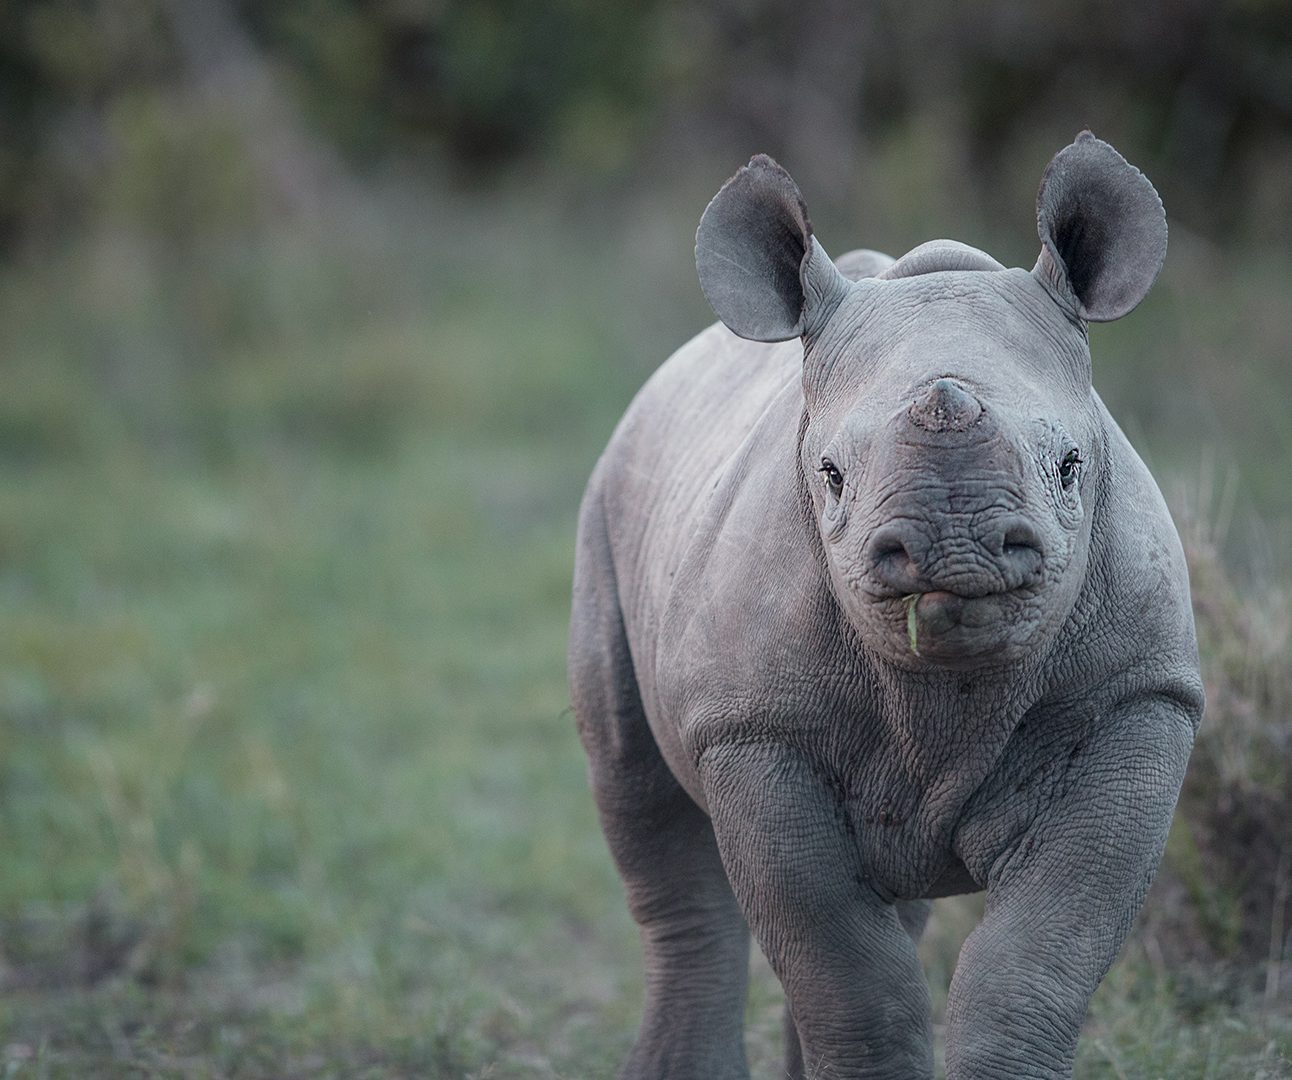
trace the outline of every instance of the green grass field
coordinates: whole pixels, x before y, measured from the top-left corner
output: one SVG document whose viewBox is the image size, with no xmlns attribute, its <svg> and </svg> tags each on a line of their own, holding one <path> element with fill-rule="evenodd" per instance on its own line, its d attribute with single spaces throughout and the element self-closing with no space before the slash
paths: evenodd
<svg viewBox="0 0 1292 1080">
<path fill-rule="evenodd" d="M 0 340 L 7 380 L 0 415 L 0 1067 L 3 1077 L 608 1077 L 631 1041 L 640 995 L 636 937 L 595 821 L 568 706 L 563 661 L 574 515 L 583 482 L 617 416 L 647 371 L 706 318 L 682 246 L 658 241 L 608 241 L 574 250 L 561 219 L 515 215 L 470 237 L 470 212 L 452 207 L 415 242 L 271 235 L 203 250 L 174 265 L 143 242 L 110 237 L 0 281 Z M 1182 1001 L 1143 945 L 1133 945 L 1100 992 L 1081 1048 L 1079 1078 L 1292 1077 L 1292 1023 L 1285 1010 Z M 1180 339 L 1159 336 L 1180 296 L 1169 296 L 1137 327 L 1099 339 L 1119 385 L 1136 383 L 1127 356 L 1144 347 L 1159 375 Z M 779 1075 L 779 989 L 756 959 L 748 1045 L 756 1077 Z M 939 1002 L 973 904 L 941 910 L 925 951 Z M 1208 332 L 1223 339 L 1226 314 Z"/>
</svg>

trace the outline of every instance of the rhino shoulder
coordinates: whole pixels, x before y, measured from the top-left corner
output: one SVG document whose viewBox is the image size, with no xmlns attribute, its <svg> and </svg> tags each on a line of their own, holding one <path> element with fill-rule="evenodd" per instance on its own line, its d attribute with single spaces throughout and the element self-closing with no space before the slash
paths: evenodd
<svg viewBox="0 0 1292 1080">
<path fill-rule="evenodd" d="M 1149 470 L 1115 422 L 1100 403 L 1107 433 L 1107 469 L 1092 530 L 1092 546 L 1088 587 L 1098 614 L 1087 628 L 1110 671 L 1126 672 L 1130 684 L 1141 690 L 1159 689 L 1201 710 L 1201 682 L 1185 551 L 1164 499 Z"/>
</svg>

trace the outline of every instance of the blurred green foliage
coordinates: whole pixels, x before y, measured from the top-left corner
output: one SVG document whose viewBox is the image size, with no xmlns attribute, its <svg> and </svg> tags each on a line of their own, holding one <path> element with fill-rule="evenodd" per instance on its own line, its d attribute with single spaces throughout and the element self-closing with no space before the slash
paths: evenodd
<svg viewBox="0 0 1292 1080">
<path fill-rule="evenodd" d="M 567 1057 L 596 1042 L 586 990 L 601 983 L 614 936 L 589 949 L 583 989 L 552 958 L 621 916 L 572 737 L 561 670 L 569 577 L 569 514 L 610 416 L 630 390 L 625 378 L 589 383 L 585 363 L 603 350 L 593 327 L 571 333 L 564 323 L 583 309 L 498 291 L 493 246 L 441 262 L 454 239 L 428 224 L 426 235 L 374 255 L 345 245 L 262 238 L 253 269 L 233 264 L 236 282 L 254 273 L 264 310 L 240 328 L 200 331 L 204 361 L 186 378 L 155 378 L 129 365 L 188 337 L 185 297 L 162 264 L 126 262 L 112 245 L 49 268 L 59 295 L 25 273 L 4 282 L 3 344 L 13 391 L 5 396 L 0 542 L 5 619 L 0 680 L 0 1041 L 9 1075 L 361 1075 L 459 1076 L 508 1047 L 518 1061 L 572 1022 Z M 102 297 L 104 280 L 128 270 L 116 303 Z M 93 309 L 70 325 L 62 316 L 68 297 Z M 413 281 L 406 293 L 386 287 L 398 275 Z M 536 273 L 532 252 L 515 269 Z"/>
<path fill-rule="evenodd" d="M 357 169 L 424 168 L 429 157 L 479 184 L 520 168 L 557 168 L 598 179 L 660 176 L 709 147 L 737 157 L 758 148 L 782 156 L 835 206 L 856 196 L 848 181 L 875 145 L 911 131 L 929 130 L 938 142 L 921 166 L 956 183 L 959 201 L 999 214 L 1019 160 L 1088 124 L 1130 150 L 1152 173 L 1174 213 L 1204 235 L 1288 240 L 1292 208 L 1285 179 L 1292 162 L 1292 21 L 1282 0 L 1146 0 L 1128 5 L 1089 0 L 1057 7 L 995 1 L 981 4 L 813 1 L 788 7 L 761 0 L 612 2 L 496 0 L 300 0 L 271 4 L 232 0 L 28 0 L 0 10 L 0 243 L 35 229 L 58 232 L 97 214 L 103 181 L 159 121 L 205 142 L 203 115 L 236 107 L 228 95 L 242 95 L 253 110 L 269 107 L 247 76 L 264 73 L 311 127 Z M 205 172 L 219 197 L 219 169 Z M 241 78 L 221 84 L 222 68 Z"/>
</svg>

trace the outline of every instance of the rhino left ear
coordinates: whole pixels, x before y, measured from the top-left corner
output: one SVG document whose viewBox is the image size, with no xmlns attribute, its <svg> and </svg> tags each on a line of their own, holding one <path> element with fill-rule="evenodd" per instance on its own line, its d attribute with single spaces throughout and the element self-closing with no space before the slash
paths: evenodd
<svg viewBox="0 0 1292 1080">
<path fill-rule="evenodd" d="M 696 265 L 702 289 L 718 317 L 738 336 L 757 341 L 772 342 L 813 335 L 828 318 L 850 286 L 815 239 L 800 191 L 786 170 L 766 155 L 757 155 L 728 181 L 705 209 L 696 234 Z"/>
<path fill-rule="evenodd" d="M 1112 321 L 1130 312 L 1148 292 L 1163 264 L 1167 243 L 1167 225 L 1161 199 L 1147 178 L 1109 145 L 1086 130 L 1054 157 L 1043 174 L 1037 198 L 1037 223 L 1042 249 L 1034 272 L 1072 300 L 1077 314 L 1088 321 Z"/>
</svg>

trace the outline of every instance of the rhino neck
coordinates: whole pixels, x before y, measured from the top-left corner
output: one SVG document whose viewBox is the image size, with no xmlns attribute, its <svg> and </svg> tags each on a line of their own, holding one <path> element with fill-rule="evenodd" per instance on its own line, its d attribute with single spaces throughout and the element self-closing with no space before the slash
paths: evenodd
<svg viewBox="0 0 1292 1080">
<path fill-rule="evenodd" d="M 999 667 L 968 671 L 933 668 L 917 671 L 898 667 L 862 643 L 863 663 L 883 704 L 883 721 L 891 741 L 902 746 L 913 766 L 929 780 L 947 767 L 965 771 L 972 762 L 988 770 L 1025 714 L 1042 695 L 1045 649 L 1019 663 Z"/>
</svg>

